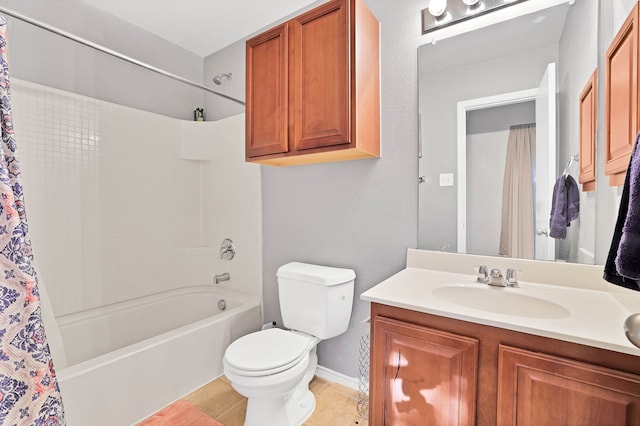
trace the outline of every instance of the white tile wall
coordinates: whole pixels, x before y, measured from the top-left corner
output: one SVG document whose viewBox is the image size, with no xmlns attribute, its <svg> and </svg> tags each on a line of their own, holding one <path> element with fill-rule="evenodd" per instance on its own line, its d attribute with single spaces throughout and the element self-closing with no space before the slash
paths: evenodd
<svg viewBox="0 0 640 426">
<path fill-rule="evenodd" d="M 245 145 L 244 141 L 245 121 L 244 113 L 215 122 L 218 126 L 215 132 L 217 149 L 221 153 L 211 161 L 203 163 L 203 182 L 204 234 L 206 242 L 214 241 L 217 247 L 224 237 L 233 239 L 237 253 L 233 261 L 220 260 L 217 256 L 214 265 L 215 273 L 230 272 L 231 280 L 220 285 L 227 287 L 236 288 L 248 292 L 262 294 L 262 190 L 260 174 L 262 166 L 245 162 Z M 242 135 L 240 144 L 238 142 L 238 135 Z"/>
<path fill-rule="evenodd" d="M 238 270 L 235 283 L 225 283 L 250 291 L 261 292 L 261 187 L 259 166 L 245 164 L 241 151 L 244 144 L 244 115 L 212 123 L 186 122 L 14 79 L 12 83 L 12 107 L 28 217 L 40 282 L 47 287 L 56 316 L 62 315 L 182 286 L 209 284 L 212 275 L 225 267 Z M 217 258 L 217 247 L 225 236 L 241 241 L 238 259 L 222 266 Z M 208 155 L 209 162 L 181 158 L 184 144 L 199 146 L 215 145 L 216 155 Z M 192 248 L 197 257 L 188 256 Z M 203 125 L 196 132 L 193 125 Z"/>
</svg>

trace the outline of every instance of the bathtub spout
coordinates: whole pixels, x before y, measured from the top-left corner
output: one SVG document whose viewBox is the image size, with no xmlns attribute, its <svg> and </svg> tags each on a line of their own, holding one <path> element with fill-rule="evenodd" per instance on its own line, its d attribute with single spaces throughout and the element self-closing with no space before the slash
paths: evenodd
<svg viewBox="0 0 640 426">
<path fill-rule="evenodd" d="M 222 273 L 224 274 L 215 275 L 214 278 L 214 283 L 217 284 L 218 284 L 223 281 L 227 281 L 230 280 L 230 274 L 228 273 Z"/>
</svg>

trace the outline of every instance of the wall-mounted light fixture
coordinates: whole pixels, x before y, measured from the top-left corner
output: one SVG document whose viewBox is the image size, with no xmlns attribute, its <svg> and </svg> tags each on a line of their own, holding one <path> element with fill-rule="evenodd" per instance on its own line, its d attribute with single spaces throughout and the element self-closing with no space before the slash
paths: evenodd
<svg viewBox="0 0 640 426">
<path fill-rule="evenodd" d="M 422 10 L 422 35 L 472 18 L 481 15 L 515 4 L 523 2 L 528 0 L 430 0 L 427 8 Z"/>
<path fill-rule="evenodd" d="M 447 6 L 447 0 L 431 0 L 429 3 L 428 10 L 431 15 L 436 18 L 441 16 L 446 12 Z"/>
</svg>

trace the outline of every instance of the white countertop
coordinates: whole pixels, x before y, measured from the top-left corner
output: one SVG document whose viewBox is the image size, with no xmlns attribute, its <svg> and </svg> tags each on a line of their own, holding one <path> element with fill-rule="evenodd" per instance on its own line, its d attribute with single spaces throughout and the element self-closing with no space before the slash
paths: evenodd
<svg viewBox="0 0 640 426">
<path fill-rule="evenodd" d="M 413 267 L 408 267 L 363 293 L 360 299 L 368 301 L 451 318 L 547 337 L 640 356 L 640 349 L 631 344 L 625 336 L 623 326 L 625 320 L 632 313 L 629 309 L 629 297 L 633 306 L 640 306 L 640 296 L 625 294 L 624 306 L 618 294 L 602 290 L 558 285 L 536 283 L 520 280 L 519 288 L 490 287 L 486 284 L 476 283 L 476 275 L 464 274 Z M 445 287 L 461 287 L 460 292 L 470 291 L 481 296 L 477 299 L 490 300 L 495 296 L 498 309 L 506 306 L 511 295 L 535 298 L 534 302 L 540 299 L 559 305 L 556 313 L 552 308 L 546 318 L 537 316 L 532 309 L 515 310 L 497 309 L 509 313 L 499 313 L 472 306 L 476 304 L 472 297 L 466 298 L 467 302 L 453 298 L 439 296 Z M 477 288 L 497 293 L 478 293 Z"/>
</svg>

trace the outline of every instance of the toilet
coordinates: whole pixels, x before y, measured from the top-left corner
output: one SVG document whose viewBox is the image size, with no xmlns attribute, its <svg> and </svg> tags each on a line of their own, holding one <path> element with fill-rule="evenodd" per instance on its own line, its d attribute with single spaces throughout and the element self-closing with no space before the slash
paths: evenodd
<svg viewBox="0 0 640 426">
<path fill-rule="evenodd" d="M 315 409 L 315 399 L 308 386 L 315 374 L 317 363 L 316 347 L 319 341 L 334 337 L 346 332 L 350 319 L 353 299 L 355 274 L 354 270 L 293 262 L 280 267 L 277 272 L 280 307 L 284 329 L 271 328 L 245 335 L 229 345 L 223 359 L 224 373 L 236 391 L 248 398 L 245 420 L 245 426 L 267 425 L 272 426 L 298 426 L 308 419 Z"/>
</svg>

